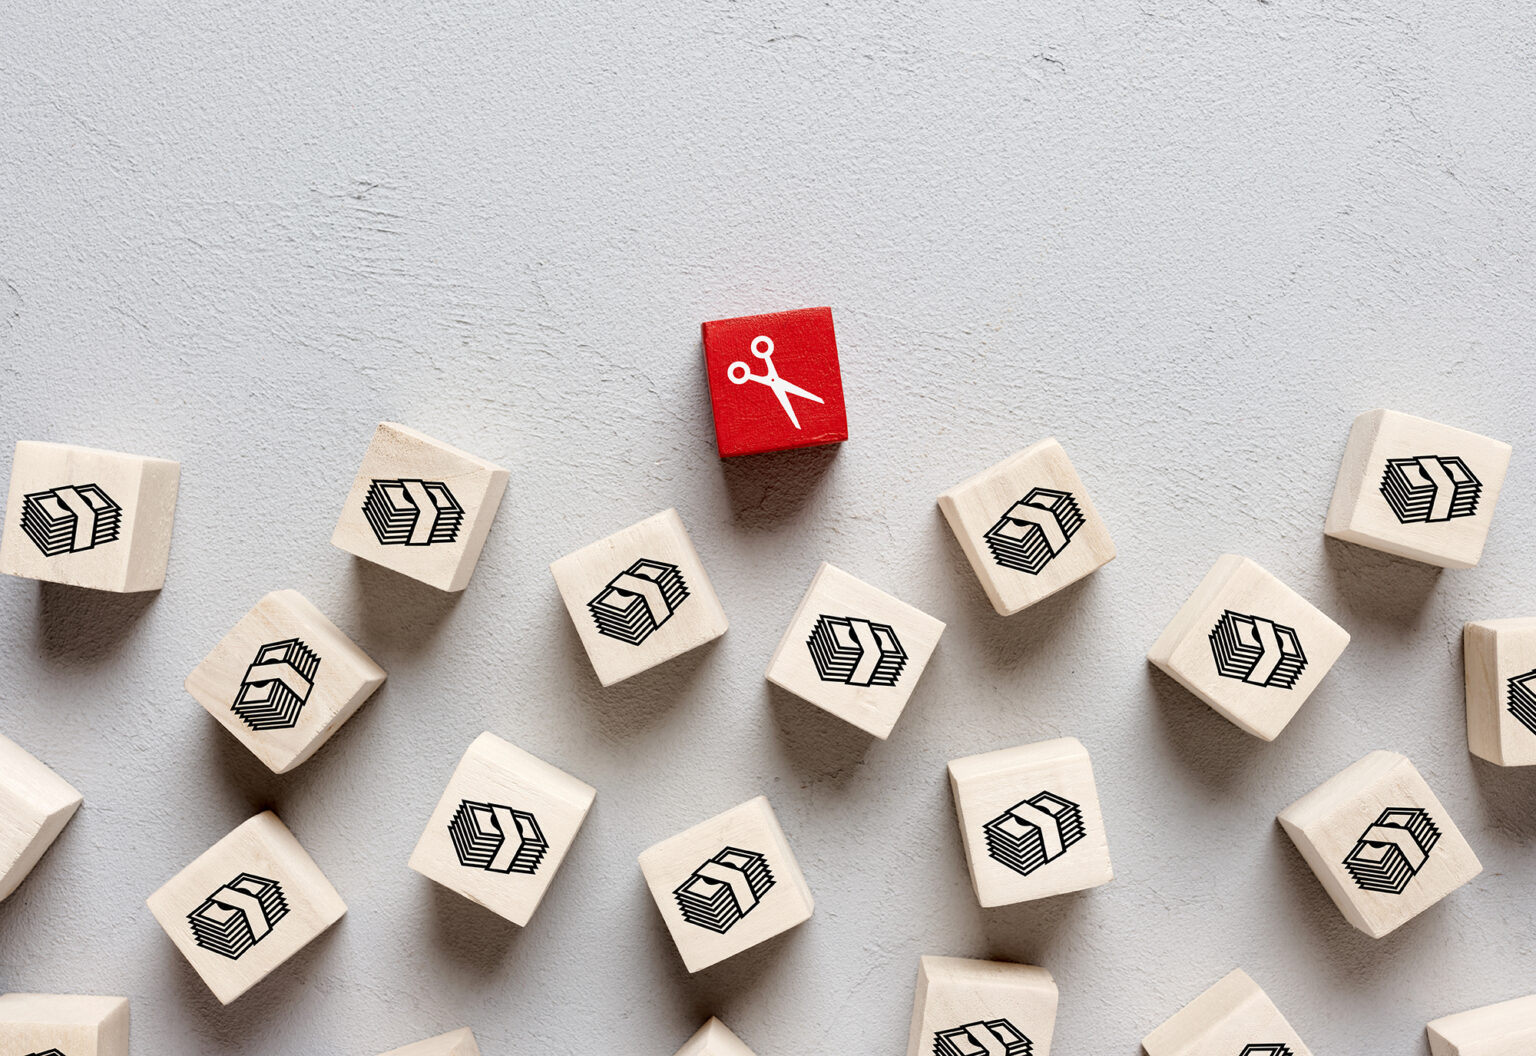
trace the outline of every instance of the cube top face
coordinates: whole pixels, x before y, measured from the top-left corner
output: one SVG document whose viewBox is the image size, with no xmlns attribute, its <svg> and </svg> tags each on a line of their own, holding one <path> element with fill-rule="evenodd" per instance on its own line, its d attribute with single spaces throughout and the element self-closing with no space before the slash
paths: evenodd
<svg viewBox="0 0 1536 1056">
<path fill-rule="evenodd" d="M 998 614 L 1014 614 L 1097 570 L 1115 557 L 1114 544 L 1062 446 L 1050 437 L 950 489 L 938 498 L 940 507 Z"/>
<path fill-rule="evenodd" d="M 0 1053 L 30 1056 L 129 1056 L 129 1001 L 123 997 L 30 994 L 12 993 L 0 997 Z"/>
<path fill-rule="evenodd" d="M 729 457 L 841 442 L 847 439 L 846 413 L 831 309 L 820 307 L 706 322 L 702 324 L 703 345 L 720 457 Z"/>
<path fill-rule="evenodd" d="M 676 1054 L 676 1056 L 754 1056 L 751 1050 L 717 1018 L 712 1017 L 701 1029 L 692 1036 Z"/>
<path fill-rule="evenodd" d="M 576 836 L 595 797 L 595 789 L 489 732 L 481 734 L 463 755 L 410 858 L 410 868 L 520 926 L 526 925 L 546 892 Z"/>
<path fill-rule="evenodd" d="M 266 594 L 185 679 L 185 689 L 222 725 L 275 773 L 285 773 L 309 758 L 384 681 L 386 673 L 297 591 L 283 590 Z"/>
<path fill-rule="evenodd" d="M 1482 621 L 1465 625 L 1464 633 L 1465 685 L 1469 748 L 1473 754 L 1501 766 L 1536 765 L 1536 617 Z"/>
<path fill-rule="evenodd" d="M 1251 978 L 1239 969 L 1233 971 L 1144 1038 L 1142 1044 L 1147 1056 L 1311 1056 L 1310 1052 L 1276 1006 Z"/>
<path fill-rule="evenodd" d="M 116 592 L 155 591 L 163 586 L 170 547 L 179 479 L 178 462 L 61 444 L 22 441 L 16 444 L 3 534 L 0 538 L 0 572 L 40 580 Z"/>
<path fill-rule="evenodd" d="M 1536 994 L 1437 1019 L 1427 1024 L 1427 1032 L 1433 1056 L 1527 1056 L 1536 1051 Z"/>
<path fill-rule="evenodd" d="M 0 735 L 0 901 L 9 896 L 21 883 L 51 845 L 82 803 L 82 796 L 74 787 L 17 744 Z"/>
<path fill-rule="evenodd" d="M 508 470 L 402 425 L 380 422 L 367 450 L 332 537 L 334 546 L 445 591 L 461 591 L 468 585 L 505 490 Z"/>
<path fill-rule="evenodd" d="M 162 927 L 221 1003 L 229 1004 L 338 920 L 347 910 L 340 897 L 288 829 L 269 811 L 251 818 L 231 832 L 150 896 L 146 903 Z"/>
<path fill-rule="evenodd" d="M 438 1036 L 391 1050 L 381 1056 L 480 1056 L 480 1052 L 471 1030 L 467 1028 L 461 1028 Z"/>
<path fill-rule="evenodd" d="M 945 625 L 940 621 L 829 564 L 823 562 L 770 661 L 766 677 L 771 682 L 884 740 L 889 735 L 923 672 Z"/>
<path fill-rule="evenodd" d="M 814 900 L 766 797 L 760 796 L 647 849 L 638 857 L 642 873 L 688 971 L 694 973 L 797 926 L 812 916 Z"/>
<path fill-rule="evenodd" d="M 720 637 L 728 627 L 727 619 L 677 511 L 671 508 L 551 563 L 551 571 L 599 681 L 606 687 Z"/>
<path fill-rule="evenodd" d="M 944 957 L 922 956 L 920 963 L 907 1056 L 1049 1056 L 1058 1004 L 1058 989 L 1048 970 L 1034 966 Z"/>
<path fill-rule="evenodd" d="M 1149 660 L 1245 732 L 1269 741 L 1278 736 L 1340 656 L 1351 637 L 1340 626 L 1253 561 L 1235 554 L 1221 557 L 1148 652 Z"/>
<path fill-rule="evenodd" d="M 1386 409 L 1359 415 L 1352 427 L 1325 525 L 1326 535 L 1431 564 L 1459 569 L 1474 566 L 1480 558 L 1512 452 L 1510 445 L 1477 434 Z"/>
</svg>

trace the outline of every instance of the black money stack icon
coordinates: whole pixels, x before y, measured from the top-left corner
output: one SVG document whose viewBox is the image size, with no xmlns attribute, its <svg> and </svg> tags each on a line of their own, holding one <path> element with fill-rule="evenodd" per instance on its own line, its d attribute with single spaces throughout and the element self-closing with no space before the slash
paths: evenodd
<svg viewBox="0 0 1536 1056">
<path fill-rule="evenodd" d="M 989 855 L 995 860 L 1018 873 L 1026 876 L 1062 855 L 1085 835 L 1080 805 L 1047 791 L 1019 803 L 983 826 Z"/>
<path fill-rule="evenodd" d="M 1074 497 L 1068 492 L 1036 487 L 1006 511 L 983 536 L 997 564 L 1007 568 L 1033 575 L 1037 574 L 1066 547 L 1085 519 Z"/>
<path fill-rule="evenodd" d="M 612 579 L 588 605 L 600 634 L 638 646 L 667 621 L 690 594 L 677 565 L 642 558 Z"/>
<path fill-rule="evenodd" d="M 1507 710 L 1532 733 L 1536 735 L 1536 669 L 1521 675 L 1508 679 L 1509 698 Z"/>
<path fill-rule="evenodd" d="M 1400 523 L 1444 522 L 1455 518 L 1475 515 L 1482 485 L 1460 457 L 1428 455 L 1388 460 L 1380 490 Z"/>
<path fill-rule="evenodd" d="M 1362 890 L 1401 895 L 1409 882 L 1424 866 L 1432 849 L 1440 837 L 1440 832 L 1425 810 L 1418 808 L 1388 808 L 1363 833 L 1343 864 Z"/>
<path fill-rule="evenodd" d="M 23 498 L 22 529 L 46 556 L 85 551 L 117 540 L 121 525 L 121 508 L 96 483 L 76 486 L 65 486 L 29 494 Z"/>
<path fill-rule="evenodd" d="M 1034 1043 L 1005 1018 L 972 1023 L 936 1033 L 934 1037 L 933 1056 L 1031 1056 Z"/>
<path fill-rule="evenodd" d="M 52 1048 L 50 1049 L 28 1054 L 28 1056 L 66 1056 L 60 1049 Z"/>
<path fill-rule="evenodd" d="M 320 660 L 300 639 L 293 638 L 261 646 L 244 676 L 232 710 L 254 730 L 261 731 L 292 728 L 297 724 L 299 716 L 311 692 Z"/>
<path fill-rule="evenodd" d="M 1260 687 L 1293 688 L 1307 662 L 1295 629 L 1264 618 L 1225 610 L 1210 633 L 1209 639 L 1218 674 Z"/>
<path fill-rule="evenodd" d="M 371 482 L 362 509 L 380 545 L 424 546 L 455 542 L 465 511 L 444 482 L 407 478 L 397 479 L 376 479 Z"/>
<path fill-rule="evenodd" d="M 907 656 L 891 626 L 857 618 L 820 615 L 807 642 L 819 678 L 823 681 L 844 683 L 856 686 L 890 686 L 896 683 L 907 661 Z"/>
<path fill-rule="evenodd" d="M 265 938 L 289 910 L 280 885 L 276 881 L 247 873 L 242 873 L 211 895 L 188 916 L 197 946 L 231 959 L 238 959 L 247 951 Z"/>
<path fill-rule="evenodd" d="M 764 854 L 727 847 L 698 868 L 673 892 L 685 921 L 723 935 L 757 905 L 775 883 Z"/>
<path fill-rule="evenodd" d="M 1238 1056 L 1293 1056 L 1293 1052 L 1288 1045 L 1281 1043 L 1261 1043 L 1247 1045 Z"/>
<path fill-rule="evenodd" d="M 535 874 L 549 846 L 533 814 L 503 805 L 462 800 L 448 827 L 461 866 L 501 873 Z"/>
</svg>

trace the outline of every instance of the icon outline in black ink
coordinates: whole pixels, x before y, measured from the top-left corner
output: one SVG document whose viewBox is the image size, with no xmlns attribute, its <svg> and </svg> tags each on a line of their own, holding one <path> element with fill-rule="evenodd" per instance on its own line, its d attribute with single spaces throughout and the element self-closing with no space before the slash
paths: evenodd
<svg viewBox="0 0 1536 1056">
<path fill-rule="evenodd" d="M 454 543 L 463 524 L 464 508 L 443 481 L 427 481 L 417 478 L 383 478 L 371 480 L 363 505 L 362 511 L 380 545 L 428 546 Z"/>
<path fill-rule="evenodd" d="M 856 617 L 840 617 L 820 614 L 806 643 L 820 680 L 862 687 L 869 686 L 888 687 L 896 684 L 909 658 L 892 626 Z"/>
<path fill-rule="evenodd" d="M 84 552 L 118 540 L 121 531 L 122 509 L 97 483 L 66 485 L 24 495 L 21 526 L 24 532 L 45 556 L 54 557 L 62 554 Z"/>
<path fill-rule="evenodd" d="M 1293 689 L 1308 662 L 1296 629 L 1259 616 L 1240 613 L 1225 609 L 1208 636 L 1217 672 L 1221 676 L 1263 688 Z"/>
<path fill-rule="evenodd" d="M 501 804 L 463 799 L 447 827 L 461 866 L 497 873 L 535 875 L 550 845 L 533 813 Z"/>
<path fill-rule="evenodd" d="M 1387 460 L 1379 491 L 1400 523 L 1438 523 L 1476 515 L 1482 484 L 1460 456 L 1423 455 Z"/>
<path fill-rule="evenodd" d="M 1398 895 L 1403 892 L 1412 878 L 1422 870 L 1441 834 L 1425 809 L 1412 807 L 1387 808 L 1363 833 L 1342 864 L 1362 890 Z"/>
<path fill-rule="evenodd" d="M 1004 512 L 983 537 L 996 563 L 1006 568 L 1036 576 L 1064 550 L 1086 521 L 1074 496 L 1068 491 L 1036 487 Z"/>
<path fill-rule="evenodd" d="M 1028 876 L 1047 864 L 1060 858 L 1086 835 L 1080 804 L 1049 791 L 1043 791 L 1012 806 L 983 826 L 989 857 L 1022 876 Z"/>
<path fill-rule="evenodd" d="M 49 1049 L 27 1054 L 27 1056 L 66 1056 L 63 1052 L 55 1047 Z"/>
<path fill-rule="evenodd" d="M 672 892 L 683 917 L 688 923 L 724 935 L 757 906 L 776 883 L 763 853 L 727 846 L 696 869 Z"/>
<path fill-rule="evenodd" d="M 1536 668 L 1528 672 L 1508 679 L 1508 710 L 1531 734 L 1536 734 Z"/>
<path fill-rule="evenodd" d="M 231 709 L 253 730 L 260 732 L 292 728 L 297 725 L 301 713 L 311 694 L 320 662 L 319 656 L 302 641 L 296 637 L 262 645 L 242 679 L 240 687 Z"/>
<path fill-rule="evenodd" d="M 604 636 L 638 647 L 668 621 L 691 595 L 678 565 L 642 557 L 614 578 L 587 604 L 598 630 Z"/>
<path fill-rule="evenodd" d="M 1293 1056 L 1293 1052 L 1287 1044 L 1281 1043 L 1254 1043 L 1246 1046 L 1238 1056 Z"/>
<path fill-rule="evenodd" d="M 934 1033 L 933 1056 L 1032 1056 L 1034 1043 L 1007 1019 L 1001 1018 L 966 1024 Z"/>
<path fill-rule="evenodd" d="M 195 942 L 199 947 L 233 960 L 238 960 L 250 949 L 265 939 L 290 910 L 281 887 L 277 881 L 243 871 L 228 883 L 211 894 L 188 916 Z"/>
</svg>

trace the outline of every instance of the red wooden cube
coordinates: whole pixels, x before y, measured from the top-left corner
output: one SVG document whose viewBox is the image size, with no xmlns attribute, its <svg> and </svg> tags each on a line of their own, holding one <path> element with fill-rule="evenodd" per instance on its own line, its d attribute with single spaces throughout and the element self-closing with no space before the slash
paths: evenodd
<svg viewBox="0 0 1536 1056">
<path fill-rule="evenodd" d="M 841 442 L 847 439 L 846 414 L 831 309 L 820 307 L 702 323 L 703 344 L 720 456 L 728 457 Z"/>
</svg>

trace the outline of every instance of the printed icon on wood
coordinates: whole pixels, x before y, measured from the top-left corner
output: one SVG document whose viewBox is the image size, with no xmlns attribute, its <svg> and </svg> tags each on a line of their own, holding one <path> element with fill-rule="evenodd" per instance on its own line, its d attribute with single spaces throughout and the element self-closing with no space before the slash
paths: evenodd
<svg viewBox="0 0 1536 1056">
<path fill-rule="evenodd" d="M 497 804 L 462 800 L 448 827 L 459 862 L 463 866 L 493 872 L 535 874 L 550 846 L 532 813 Z"/>
<path fill-rule="evenodd" d="M 640 559 L 610 581 L 588 605 L 600 634 L 638 647 L 672 616 L 675 611 L 690 595 L 678 565 L 649 559 Z"/>
<path fill-rule="evenodd" d="M 996 562 L 1004 567 L 1036 576 L 1066 547 L 1085 520 L 1078 503 L 1069 492 L 1036 487 L 1008 509 L 983 537 Z"/>
<path fill-rule="evenodd" d="M 854 617 L 839 617 L 822 614 L 818 618 L 807 643 L 818 677 L 823 681 L 858 686 L 892 686 L 896 684 L 907 661 L 907 656 L 892 626 Z"/>
<path fill-rule="evenodd" d="M 1059 858 L 1085 835 L 1080 805 L 1046 790 L 1012 807 L 983 827 L 989 856 L 1021 875 L 1027 876 L 1046 864 Z"/>
<path fill-rule="evenodd" d="M 427 546 L 455 541 L 463 521 L 464 509 L 444 482 L 403 478 L 371 480 L 363 506 L 363 513 L 381 545 Z"/>
<path fill-rule="evenodd" d="M 1362 835 L 1343 863 L 1360 889 L 1398 895 L 1405 890 L 1409 882 L 1423 867 L 1440 836 L 1440 831 L 1423 808 L 1388 808 Z"/>
<path fill-rule="evenodd" d="M 1443 522 L 1456 518 L 1475 515 L 1482 485 L 1460 457 L 1425 455 L 1415 457 L 1388 459 L 1380 490 L 1399 522 L 1406 524 Z"/>
<path fill-rule="evenodd" d="M 1509 695 L 1508 710 L 1518 721 L 1532 733 L 1536 735 L 1536 669 L 1509 679 L 1508 684 Z"/>
<path fill-rule="evenodd" d="M 1288 1045 L 1281 1043 L 1260 1043 L 1247 1045 L 1239 1056 L 1293 1056 L 1293 1051 Z"/>
<path fill-rule="evenodd" d="M 280 886 L 276 881 L 247 873 L 241 873 L 206 899 L 188 917 L 196 945 L 231 959 L 238 959 L 269 935 L 274 927 L 290 911 Z"/>
<path fill-rule="evenodd" d="M 1306 666 L 1307 660 L 1295 629 L 1258 616 L 1242 614 L 1229 609 L 1224 611 L 1209 636 L 1210 643 L 1218 674 L 1256 686 L 1292 689 Z"/>
<path fill-rule="evenodd" d="M 56 1048 L 49 1049 L 27 1054 L 27 1056 L 67 1056 L 62 1051 Z"/>
<path fill-rule="evenodd" d="M 723 934 L 754 909 L 775 883 L 764 854 L 727 846 L 698 868 L 673 893 L 686 922 Z"/>
<path fill-rule="evenodd" d="M 292 638 L 262 646 L 244 675 L 232 709 L 251 729 L 259 731 L 294 728 L 301 712 L 311 693 L 321 659 L 299 639 Z"/>
<path fill-rule="evenodd" d="M 64 486 L 28 494 L 24 498 L 21 524 L 24 531 L 42 553 L 50 557 L 65 553 L 86 551 L 118 540 L 122 516 L 121 507 L 100 487 L 94 483 L 75 486 Z"/>
<path fill-rule="evenodd" d="M 1032 1056 L 1034 1043 L 1006 1019 L 995 1019 L 967 1024 L 936 1033 L 934 1037 L 933 1056 Z"/>
</svg>

